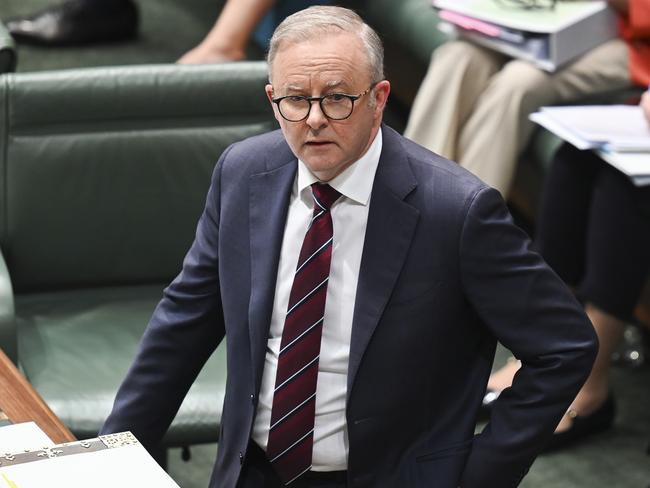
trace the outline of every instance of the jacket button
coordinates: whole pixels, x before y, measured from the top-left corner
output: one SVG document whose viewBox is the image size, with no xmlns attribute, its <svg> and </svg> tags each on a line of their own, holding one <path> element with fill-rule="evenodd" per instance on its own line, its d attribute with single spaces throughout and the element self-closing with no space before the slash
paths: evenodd
<svg viewBox="0 0 650 488">
<path fill-rule="evenodd" d="M 251 402 L 253 405 L 254 407 L 255 405 L 255 395 L 253 394 L 250 395 Z"/>
<path fill-rule="evenodd" d="M 239 455 L 240 466 L 241 465 L 243 465 L 244 457 L 243 453 L 240 450 Z"/>
</svg>

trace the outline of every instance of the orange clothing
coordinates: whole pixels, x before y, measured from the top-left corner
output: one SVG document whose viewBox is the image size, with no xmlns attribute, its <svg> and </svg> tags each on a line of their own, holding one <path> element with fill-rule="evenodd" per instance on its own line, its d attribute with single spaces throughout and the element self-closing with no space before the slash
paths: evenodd
<svg viewBox="0 0 650 488">
<path fill-rule="evenodd" d="M 628 9 L 628 15 L 621 18 L 620 28 L 621 36 L 627 43 L 629 47 L 630 75 L 633 83 L 648 87 L 650 84 L 650 0 L 629 0 Z"/>
</svg>

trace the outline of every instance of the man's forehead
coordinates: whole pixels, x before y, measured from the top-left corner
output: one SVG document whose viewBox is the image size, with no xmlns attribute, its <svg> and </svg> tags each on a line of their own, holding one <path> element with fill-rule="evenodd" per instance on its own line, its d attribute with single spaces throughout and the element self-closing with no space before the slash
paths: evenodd
<svg viewBox="0 0 650 488">
<path fill-rule="evenodd" d="M 304 88 L 315 83 L 323 87 L 332 87 L 354 85 L 357 78 L 359 78 L 361 66 L 368 63 L 365 49 L 360 39 L 355 34 L 347 33 L 342 34 L 310 39 L 298 42 L 283 43 L 278 51 L 271 67 L 273 78 L 273 84 L 278 88 Z"/>
<path fill-rule="evenodd" d="M 292 79 L 287 80 L 278 87 L 288 91 L 298 91 L 303 90 L 311 85 L 311 80 L 304 77 L 296 77 L 296 79 L 290 80 Z M 322 87 L 326 89 L 341 88 L 345 88 L 349 86 L 350 82 L 344 79 L 339 78 L 339 79 L 326 80 L 318 84 Z"/>
<path fill-rule="evenodd" d="M 355 56 L 359 55 L 365 57 L 366 53 L 365 46 L 359 35 L 355 33 L 345 32 L 339 32 L 325 34 L 317 34 L 301 39 L 287 39 L 280 42 L 277 48 L 274 61 L 280 58 L 284 58 L 288 57 L 293 58 L 297 56 L 308 59 L 318 55 L 323 52 L 334 51 L 342 55 Z"/>
</svg>

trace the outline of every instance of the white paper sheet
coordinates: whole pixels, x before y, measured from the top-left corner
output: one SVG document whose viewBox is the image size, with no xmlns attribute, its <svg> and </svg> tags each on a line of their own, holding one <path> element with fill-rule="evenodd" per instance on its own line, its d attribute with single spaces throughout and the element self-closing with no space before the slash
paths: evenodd
<svg viewBox="0 0 650 488">
<path fill-rule="evenodd" d="M 475 18 L 507 27 L 530 32 L 545 33 L 555 33 L 581 20 L 607 8 L 607 2 L 600 0 L 595 0 L 564 2 L 558 2 L 554 9 L 534 9 L 530 10 L 518 8 L 510 8 L 492 0 L 433 0 L 432 2 L 435 7 L 471 16 Z"/>
<path fill-rule="evenodd" d="M 630 177 L 636 186 L 643 186 L 650 185 L 650 153 L 616 152 L 599 151 L 598 154 L 607 162 Z"/>
<path fill-rule="evenodd" d="M 33 422 L 26 422 L 0 427 L 0 454 L 20 452 L 26 450 L 36 450 L 55 445 L 48 436 Z"/>
<path fill-rule="evenodd" d="M 637 152 L 650 151 L 650 128 L 639 105 L 594 105 L 590 106 L 566 106 L 542 107 L 540 111 L 531 115 L 530 119 L 538 123 L 573 144 L 580 149 L 605 147 L 612 151 L 624 151 Z"/>
<path fill-rule="evenodd" d="M 92 452 L 57 457 L 5 467 L 0 466 L 0 488 L 42 488 L 46 487 L 57 488 L 143 488 L 147 487 L 164 488 L 180 488 L 161 467 L 160 467 L 140 444 L 135 444 Z"/>
</svg>

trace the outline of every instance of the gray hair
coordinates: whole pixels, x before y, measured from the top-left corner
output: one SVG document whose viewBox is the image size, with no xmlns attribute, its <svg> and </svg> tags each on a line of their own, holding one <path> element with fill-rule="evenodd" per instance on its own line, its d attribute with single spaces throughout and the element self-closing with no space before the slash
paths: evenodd
<svg viewBox="0 0 650 488">
<path fill-rule="evenodd" d="M 273 62 L 283 42 L 294 43 L 308 41 L 323 35 L 338 31 L 358 35 L 367 52 L 367 56 L 370 70 L 371 82 L 378 82 L 384 79 L 384 52 L 381 40 L 376 32 L 362 20 L 358 14 L 349 9 L 333 6 L 312 6 L 287 17 L 275 30 L 270 42 L 267 58 L 270 82 L 272 77 L 272 68 Z"/>
</svg>

